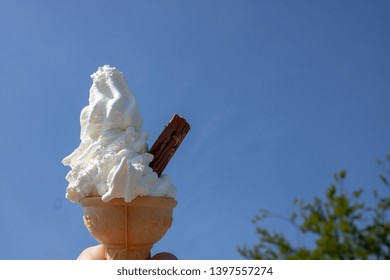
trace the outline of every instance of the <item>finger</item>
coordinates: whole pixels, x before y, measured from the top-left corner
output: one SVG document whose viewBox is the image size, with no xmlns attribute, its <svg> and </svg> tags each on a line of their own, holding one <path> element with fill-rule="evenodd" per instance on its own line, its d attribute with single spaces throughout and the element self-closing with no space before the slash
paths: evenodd
<svg viewBox="0 0 390 280">
<path fill-rule="evenodd" d="M 152 260 L 178 260 L 176 256 L 170 253 L 164 252 L 160 253 L 159 253 L 155 255 L 150 259 Z"/>
<path fill-rule="evenodd" d="M 81 253 L 77 259 L 78 260 L 105 260 L 105 250 L 103 245 L 99 244 L 100 245 L 93 246 L 86 249 Z"/>
</svg>

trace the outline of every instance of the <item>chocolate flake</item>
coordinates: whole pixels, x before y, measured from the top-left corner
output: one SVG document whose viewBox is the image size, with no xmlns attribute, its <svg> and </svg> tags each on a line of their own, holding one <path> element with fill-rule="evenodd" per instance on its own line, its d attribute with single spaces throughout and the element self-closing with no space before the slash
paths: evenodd
<svg viewBox="0 0 390 280">
<path fill-rule="evenodd" d="M 188 123 L 184 118 L 179 116 L 176 113 L 172 118 L 168 124 L 161 133 L 148 152 L 154 156 L 153 160 L 149 166 L 160 176 L 170 160 L 176 151 L 179 147 L 181 143 L 190 129 L 190 125 Z"/>
</svg>

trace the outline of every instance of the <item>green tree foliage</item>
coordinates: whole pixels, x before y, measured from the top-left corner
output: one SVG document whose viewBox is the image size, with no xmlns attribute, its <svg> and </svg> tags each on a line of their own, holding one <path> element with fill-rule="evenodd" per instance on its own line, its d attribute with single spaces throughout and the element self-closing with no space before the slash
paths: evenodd
<svg viewBox="0 0 390 280">
<path fill-rule="evenodd" d="M 255 217 L 254 222 L 259 239 L 259 243 L 251 247 L 239 247 L 238 251 L 245 257 L 249 259 L 332 259 L 340 260 L 345 259 L 390 259 L 390 198 L 388 192 L 390 185 L 390 153 L 384 161 L 378 161 L 378 165 L 382 168 L 380 179 L 386 189 L 387 194 L 381 194 L 376 190 L 372 191 L 374 202 L 371 207 L 363 198 L 363 189 L 359 188 L 350 193 L 343 187 L 346 176 L 346 171 L 341 171 L 334 176 L 334 183 L 328 187 L 323 198 L 315 197 L 311 203 L 306 203 L 302 200 L 294 199 L 294 206 L 291 216 L 286 219 L 297 229 L 300 237 L 311 236 L 315 243 L 310 246 L 292 244 L 281 232 L 272 232 L 261 226 L 261 221 L 274 216 L 265 209 L 261 209 L 259 214 Z"/>
</svg>

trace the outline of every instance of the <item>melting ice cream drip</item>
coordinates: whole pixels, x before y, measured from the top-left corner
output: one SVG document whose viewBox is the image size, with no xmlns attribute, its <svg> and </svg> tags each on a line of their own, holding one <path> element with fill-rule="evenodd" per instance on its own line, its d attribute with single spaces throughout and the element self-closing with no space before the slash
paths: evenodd
<svg viewBox="0 0 390 280">
<path fill-rule="evenodd" d="M 138 196 L 162 196 L 175 197 L 176 190 L 167 175 L 158 176 L 148 165 L 154 157 L 147 152 L 146 142 L 148 135 L 141 130 L 142 120 L 138 112 L 136 99 L 129 88 L 122 74 L 115 68 L 104 66 L 99 68 L 97 72 L 92 75 L 93 83 L 90 90 L 89 105 L 83 109 L 80 116 L 81 132 L 81 144 L 76 150 L 62 161 L 64 165 L 69 165 L 73 169 L 67 174 L 66 178 L 69 183 L 66 196 L 70 201 L 78 202 L 81 198 L 91 196 L 102 196 L 103 201 L 108 201 L 114 198 L 124 198 L 127 202 Z"/>
</svg>

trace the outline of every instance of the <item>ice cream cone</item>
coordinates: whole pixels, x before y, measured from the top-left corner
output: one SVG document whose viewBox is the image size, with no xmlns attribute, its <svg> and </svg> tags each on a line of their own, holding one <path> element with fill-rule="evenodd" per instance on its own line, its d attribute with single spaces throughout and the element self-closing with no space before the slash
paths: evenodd
<svg viewBox="0 0 390 280">
<path fill-rule="evenodd" d="M 106 259 L 110 260 L 114 259 L 119 260 L 144 260 L 148 258 L 151 249 L 154 244 L 162 238 L 173 222 L 172 212 L 177 203 L 174 198 L 145 196 L 136 198 L 130 202 L 126 202 L 122 199 L 114 199 L 108 202 L 103 202 L 101 197 L 94 197 L 84 198 L 79 202 L 84 208 L 84 223 L 94 238 L 98 241 L 103 244 L 106 250 Z"/>
</svg>

